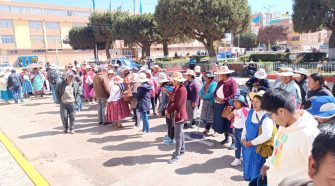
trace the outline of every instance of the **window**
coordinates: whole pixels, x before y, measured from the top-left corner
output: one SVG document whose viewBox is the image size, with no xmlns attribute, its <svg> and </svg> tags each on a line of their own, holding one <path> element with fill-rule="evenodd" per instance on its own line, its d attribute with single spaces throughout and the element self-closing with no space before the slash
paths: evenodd
<svg viewBox="0 0 335 186">
<path fill-rule="evenodd" d="M 44 43 L 44 36 L 42 35 L 32 35 L 30 36 L 31 38 L 31 42 L 34 43 Z"/>
<path fill-rule="evenodd" d="M 67 16 L 73 16 L 73 11 L 67 11 Z"/>
<path fill-rule="evenodd" d="M 43 49 L 39 49 L 41 50 L 32 50 L 32 53 L 45 53 L 47 51 Z"/>
<path fill-rule="evenodd" d="M 15 36 L 13 35 L 1 35 L 0 38 L 0 42 L 3 43 L 15 43 Z"/>
<path fill-rule="evenodd" d="M 11 54 L 17 54 L 18 51 L 16 50 L 8 50 L 8 53 Z"/>
<path fill-rule="evenodd" d="M 0 12 L 10 12 L 10 10 L 9 6 L 1 5 L 0 8 Z"/>
<path fill-rule="evenodd" d="M 12 6 L 11 7 L 10 9 L 12 13 L 23 14 L 30 14 L 30 8 L 28 7 Z"/>
<path fill-rule="evenodd" d="M 12 28 L 13 26 L 13 21 L 12 20 L 0 19 L 0 28 Z"/>
<path fill-rule="evenodd" d="M 44 13 L 44 14 L 48 15 L 61 16 L 67 16 L 67 11 L 63 10 L 51 9 L 43 9 Z"/>
<path fill-rule="evenodd" d="M 46 22 L 46 29 L 48 29 L 52 30 L 53 28 L 53 30 L 61 28 L 60 27 L 60 26 L 58 22 Z"/>
<path fill-rule="evenodd" d="M 300 41 L 300 36 L 292 36 L 291 41 Z"/>
<path fill-rule="evenodd" d="M 61 41 L 61 37 L 59 36 L 47 36 L 47 39 L 48 43 L 53 44 L 59 44 Z"/>
<path fill-rule="evenodd" d="M 29 21 L 29 27 L 30 29 L 34 29 L 39 30 L 37 29 L 42 29 L 43 26 L 41 21 Z"/>
<path fill-rule="evenodd" d="M 74 16 L 79 17 L 89 17 L 90 16 L 90 12 L 76 11 L 74 11 L 73 14 Z"/>
<path fill-rule="evenodd" d="M 42 9 L 40 8 L 31 8 L 31 14 L 41 15 L 42 13 Z"/>
<path fill-rule="evenodd" d="M 73 23 L 73 27 L 84 27 L 86 25 L 83 23 Z"/>
</svg>

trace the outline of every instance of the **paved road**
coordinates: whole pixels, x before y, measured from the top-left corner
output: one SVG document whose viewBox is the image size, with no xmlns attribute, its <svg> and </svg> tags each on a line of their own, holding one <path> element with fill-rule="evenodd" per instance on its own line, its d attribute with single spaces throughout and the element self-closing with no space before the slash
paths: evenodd
<svg viewBox="0 0 335 186">
<path fill-rule="evenodd" d="M 166 133 L 166 126 L 163 118 L 154 118 L 150 120 L 152 132 L 151 136 L 143 137 L 137 135 L 138 130 L 132 128 L 133 122 L 129 120 L 125 121 L 125 129 L 116 129 L 111 126 L 97 126 L 96 105 L 86 105 L 84 111 L 77 114 L 76 135 L 64 134 L 59 115 L 59 106 L 53 104 L 50 97 L 45 97 L 41 99 L 29 99 L 23 104 L 0 105 L 0 128 L 21 151 L 30 163 L 53 185 L 172 185 L 218 185 L 247 185 L 242 176 L 241 167 L 233 168 L 229 165 L 232 161 L 234 152 L 224 148 L 219 142 L 225 137 L 221 136 L 207 138 L 205 142 L 201 142 L 188 140 L 186 146 L 187 152 L 178 163 L 173 165 L 167 164 L 174 147 L 162 144 L 162 138 Z M 195 129 L 187 129 L 186 133 L 190 134 Z"/>
</svg>

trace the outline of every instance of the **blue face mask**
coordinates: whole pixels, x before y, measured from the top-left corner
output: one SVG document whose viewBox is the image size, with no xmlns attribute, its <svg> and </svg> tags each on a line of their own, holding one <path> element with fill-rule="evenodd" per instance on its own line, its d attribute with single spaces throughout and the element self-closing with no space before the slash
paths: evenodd
<svg viewBox="0 0 335 186">
<path fill-rule="evenodd" d="M 166 88 L 168 92 L 172 92 L 173 91 L 173 87 L 168 85 L 167 84 Z"/>
</svg>

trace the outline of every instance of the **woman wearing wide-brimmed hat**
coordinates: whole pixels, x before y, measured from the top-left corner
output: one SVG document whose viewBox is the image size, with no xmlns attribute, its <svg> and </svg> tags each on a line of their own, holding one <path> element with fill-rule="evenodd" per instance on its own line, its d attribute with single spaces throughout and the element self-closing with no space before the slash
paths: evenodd
<svg viewBox="0 0 335 186">
<path fill-rule="evenodd" d="M 203 133 L 207 134 L 209 131 L 213 122 L 214 116 L 214 106 L 215 102 L 213 96 L 213 94 L 217 86 L 217 82 L 215 81 L 214 80 L 215 75 L 211 72 L 207 72 L 205 76 L 205 83 L 200 92 L 200 97 L 203 101 L 201 111 L 200 119 L 205 123 L 206 127 L 205 131 Z"/>
<path fill-rule="evenodd" d="M 248 87 L 250 92 L 257 92 L 261 90 L 267 91 L 270 87 L 270 84 L 268 79 L 267 78 L 267 74 L 265 70 L 266 69 L 261 68 L 255 73 L 254 77 L 250 78 L 246 83 L 246 84 Z"/>
<path fill-rule="evenodd" d="M 297 108 L 301 108 L 300 107 L 302 103 L 301 93 L 300 89 L 298 85 L 295 81 L 294 78 L 300 75 L 298 75 L 294 73 L 292 68 L 287 67 L 283 68 L 282 67 L 282 72 L 276 74 L 281 78 L 281 82 L 274 86 L 276 87 L 273 88 L 280 88 L 288 92 L 293 95 L 294 102 Z"/>
<path fill-rule="evenodd" d="M 150 84 L 149 85 L 149 80 L 146 75 L 145 73 L 139 73 L 138 76 L 135 81 L 140 83 L 142 84 L 138 87 L 136 97 L 138 102 L 137 109 L 139 110 L 143 124 L 142 134 L 145 136 L 150 134 L 150 128 L 148 116 L 148 112 L 150 111 L 150 103 L 151 101 L 150 96 L 150 92 L 152 88 Z"/>
<path fill-rule="evenodd" d="M 298 85 L 300 89 L 302 101 L 302 105 L 303 104 L 306 102 L 306 98 L 308 90 L 309 90 L 308 85 L 308 74 L 307 70 L 303 68 L 300 68 L 294 71 L 294 73 L 298 75 L 295 78 L 295 80 Z"/>
<path fill-rule="evenodd" d="M 33 68 L 33 72 L 31 73 L 30 78 L 31 79 L 34 91 L 34 94 L 36 98 L 38 94 L 39 95 L 40 95 L 42 98 L 45 90 L 44 85 L 44 83 L 46 79 L 42 72 L 41 72 L 39 68 Z"/>
<path fill-rule="evenodd" d="M 172 113 L 174 113 L 174 136 L 176 143 L 176 148 L 169 163 L 175 163 L 180 160 L 180 156 L 185 153 L 185 138 L 183 129 L 185 124 L 186 123 L 188 118 L 186 109 L 187 93 L 186 87 L 182 84 L 187 80 L 185 78 L 184 80 L 182 73 L 178 72 L 174 72 L 172 78 L 171 78 L 173 82 L 174 86 L 174 89 L 170 98 L 170 100 L 165 113 L 167 117 Z"/>
<path fill-rule="evenodd" d="M 230 142 L 229 138 L 229 134 L 232 134 L 232 129 L 230 126 L 230 121 L 227 119 L 222 117 L 222 113 L 225 107 L 229 105 L 228 101 L 236 96 L 238 91 L 238 85 L 236 81 L 232 78 L 229 75 L 235 71 L 229 69 L 227 66 L 221 66 L 218 71 L 213 74 L 215 74 L 220 76 L 220 81 L 219 81 L 216 89 L 214 92 L 214 98 L 215 102 L 214 109 L 214 118 L 213 125 L 212 127 L 214 131 L 220 134 L 224 133 L 225 135 L 225 139 L 220 143 L 225 144 L 226 144 Z"/>
<path fill-rule="evenodd" d="M 116 128 L 122 128 L 122 120 L 130 115 L 130 111 L 129 106 L 124 100 L 122 97 L 122 91 L 124 91 L 123 80 L 120 76 L 115 76 L 113 79 L 114 82 L 114 86 L 112 86 L 110 92 L 110 96 L 107 101 L 108 102 L 106 114 L 106 123 L 104 124 L 115 122 L 116 124 Z"/>
<path fill-rule="evenodd" d="M 29 94 L 33 93 L 33 88 L 32 83 L 30 79 L 30 73 L 28 69 L 27 68 L 23 68 L 22 71 L 23 72 L 19 75 L 21 75 L 22 83 L 22 94 L 24 95 L 24 99 L 25 98 L 29 97 Z"/>
</svg>

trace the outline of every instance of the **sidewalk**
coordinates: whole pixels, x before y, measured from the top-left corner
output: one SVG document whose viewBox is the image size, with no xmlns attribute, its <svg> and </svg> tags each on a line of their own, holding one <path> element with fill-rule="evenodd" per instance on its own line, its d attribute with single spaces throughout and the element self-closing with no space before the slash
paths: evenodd
<svg viewBox="0 0 335 186">
<path fill-rule="evenodd" d="M 5 146 L 0 142 L 0 185 L 13 186 L 19 186 L 17 185 L 24 186 L 32 186 L 34 185 L 30 180 L 29 178 L 24 172 L 14 159 L 7 150 Z"/>
</svg>

